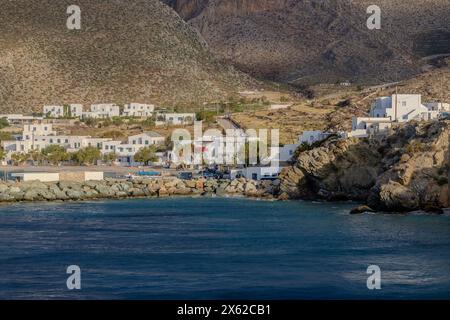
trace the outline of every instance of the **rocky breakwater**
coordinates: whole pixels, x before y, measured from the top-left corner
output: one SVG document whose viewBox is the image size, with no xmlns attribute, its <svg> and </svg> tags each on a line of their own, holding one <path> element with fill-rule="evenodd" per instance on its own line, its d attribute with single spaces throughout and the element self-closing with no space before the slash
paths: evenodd
<svg viewBox="0 0 450 320">
<path fill-rule="evenodd" d="M 175 178 L 158 178 L 156 179 L 138 179 L 131 181 L 111 179 L 107 179 L 100 181 L 74 182 L 49 182 L 45 183 L 37 181 L 25 182 L 0 182 L 0 202 L 41 201 L 61 201 L 99 199 L 115 199 L 149 197 L 190 196 L 212 195 L 225 196 L 242 196 L 260 198 L 272 198 L 278 194 L 279 181 L 256 181 L 243 179 L 229 180 L 204 179 L 188 180 L 182 180 Z"/>
<path fill-rule="evenodd" d="M 324 142 L 318 147 L 300 152 L 294 165 L 284 170 L 281 175 L 280 198 L 285 199 L 355 200 L 367 204 L 354 212 L 365 211 L 406 212 L 420 210 L 442 213 L 442 209 L 450 207 L 450 191 L 449 187 L 450 165 L 450 121 L 446 121 L 413 122 L 396 127 L 393 133 L 382 140 L 370 139 L 349 139 L 345 140 L 333 139 Z"/>
</svg>

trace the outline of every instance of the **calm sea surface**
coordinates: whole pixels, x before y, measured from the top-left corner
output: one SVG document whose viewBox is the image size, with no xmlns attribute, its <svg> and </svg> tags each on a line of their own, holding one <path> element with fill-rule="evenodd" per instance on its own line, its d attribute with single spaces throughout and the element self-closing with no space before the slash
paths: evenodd
<svg viewBox="0 0 450 320">
<path fill-rule="evenodd" d="M 354 204 L 348 203 L 278 202 L 215 198 L 168 199 L 66 203 L 43 203 L 0 205 L 0 299 L 293 299 L 362 299 L 413 299 L 450 298 L 450 216 L 404 215 L 391 215 L 369 214 L 352 216 L 347 213 Z M 66 286 L 66 267 L 77 264 L 81 269 L 81 290 L 69 291 Z M 382 290 L 368 290 L 366 269 L 370 265 L 377 265 L 381 268 Z"/>
</svg>

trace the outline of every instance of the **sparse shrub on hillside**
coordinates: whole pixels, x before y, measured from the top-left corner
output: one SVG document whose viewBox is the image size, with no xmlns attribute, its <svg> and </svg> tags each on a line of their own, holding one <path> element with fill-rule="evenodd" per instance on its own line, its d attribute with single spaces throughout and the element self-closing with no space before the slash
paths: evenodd
<svg viewBox="0 0 450 320">
<path fill-rule="evenodd" d="M 119 126 L 123 124 L 124 120 L 120 117 L 113 117 L 112 120 L 112 124 L 116 125 L 114 126 Z"/>
<path fill-rule="evenodd" d="M 142 126 L 146 128 L 154 128 L 155 126 L 155 120 L 152 118 L 148 118 L 144 120 L 141 123 Z"/>
<path fill-rule="evenodd" d="M 104 132 L 101 136 L 101 138 L 110 138 L 114 140 L 117 140 L 125 137 L 125 133 L 123 131 L 117 130 L 109 130 L 111 131 Z"/>
<path fill-rule="evenodd" d="M 439 186 L 444 186 L 442 185 L 448 184 L 448 178 L 444 176 L 441 176 L 437 178 L 437 182 Z"/>
<path fill-rule="evenodd" d="M 83 118 L 81 121 L 88 126 L 93 128 L 98 126 L 99 121 L 98 119 L 90 118 Z"/>
<path fill-rule="evenodd" d="M 196 114 L 197 121 L 203 121 L 209 124 L 214 123 L 216 118 L 216 112 L 212 111 L 201 111 Z"/>
<path fill-rule="evenodd" d="M 413 154 L 417 153 L 425 151 L 425 147 L 422 142 L 415 140 L 413 141 L 411 141 L 406 148 L 406 153 L 410 155 L 415 155 Z"/>
</svg>

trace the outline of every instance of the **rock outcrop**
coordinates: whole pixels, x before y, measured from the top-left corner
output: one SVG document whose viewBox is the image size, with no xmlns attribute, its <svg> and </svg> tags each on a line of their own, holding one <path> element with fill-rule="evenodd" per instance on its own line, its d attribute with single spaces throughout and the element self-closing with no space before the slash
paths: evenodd
<svg viewBox="0 0 450 320">
<path fill-rule="evenodd" d="M 56 182 L 44 183 L 36 181 L 28 182 L 0 182 L 0 202 L 39 201 L 106 199 L 114 199 L 148 197 L 187 196 L 205 195 L 232 196 L 242 196 L 260 198 L 272 198 L 278 194 L 279 181 L 256 181 L 243 179 L 229 180 L 200 179 L 196 180 L 182 180 L 175 178 L 159 178 L 155 179 L 136 179 L 132 181 L 111 179 L 107 179 L 102 181 L 72 182 Z"/>
<path fill-rule="evenodd" d="M 370 208 L 380 211 L 391 211 L 400 212 L 418 210 L 433 211 L 450 206 L 449 173 L 450 175 L 449 120 L 406 124 L 396 128 L 394 133 L 382 141 L 363 139 L 350 139 L 346 140 L 332 139 L 313 149 L 300 152 L 295 165 L 282 171 L 280 190 L 282 198 L 318 198 L 328 200 L 354 200 L 366 202 Z"/>
<path fill-rule="evenodd" d="M 281 177 L 282 182 L 281 187 L 281 192 L 285 193 L 292 198 L 314 198 L 319 197 L 328 200 L 338 200 L 343 199 L 362 200 L 368 197 L 370 188 L 374 185 L 378 173 L 380 169 L 380 155 L 376 152 L 371 144 L 362 144 L 355 140 L 342 140 L 332 139 L 317 148 L 300 153 L 296 163 L 294 166 L 283 171 Z"/>
</svg>

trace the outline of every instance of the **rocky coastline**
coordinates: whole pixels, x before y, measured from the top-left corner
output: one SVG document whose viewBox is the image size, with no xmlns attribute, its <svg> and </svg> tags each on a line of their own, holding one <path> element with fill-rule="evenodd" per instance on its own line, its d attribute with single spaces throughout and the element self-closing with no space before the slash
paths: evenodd
<svg viewBox="0 0 450 320">
<path fill-rule="evenodd" d="M 353 213 L 372 211 L 383 212 L 406 212 L 421 211 L 442 213 L 444 208 L 450 208 L 450 190 L 449 186 L 450 168 L 450 120 L 442 121 L 414 122 L 397 126 L 392 134 L 382 139 L 331 139 L 312 149 L 299 152 L 294 164 L 281 172 L 280 199 L 320 199 L 329 201 L 352 200 L 364 203 L 361 207 L 354 209 Z"/>
<path fill-rule="evenodd" d="M 442 213 L 444 209 L 450 208 L 450 125 L 450 120 L 421 123 L 410 123 L 397 127 L 391 135 L 382 140 L 370 139 L 330 139 L 315 147 L 298 152 L 295 161 L 291 166 L 284 169 L 278 181 L 256 181 L 243 178 L 233 180 L 207 179 L 182 180 L 172 177 L 145 178 L 132 180 L 106 179 L 101 181 L 44 183 L 36 181 L 30 182 L 0 182 L 0 203 L 7 203 L 27 201 L 70 201 L 100 199 L 124 199 L 129 198 L 212 195 L 246 197 L 279 200 L 292 200 L 355 201 L 362 204 L 350 212 L 354 214 L 368 212 L 393 212 L 403 213 L 419 211 Z"/>
<path fill-rule="evenodd" d="M 118 199 L 152 197 L 189 196 L 215 195 L 220 196 L 237 196 L 270 199 L 274 199 L 279 192 L 280 181 L 256 181 L 243 179 L 227 180 L 205 179 L 183 180 L 173 177 L 126 180 L 114 179 L 107 179 L 99 181 L 73 182 L 41 182 L 37 181 L 23 182 L 0 182 L 0 203 L 6 203 L 30 201 L 72 201 L 102 199 Z"/>
</svg>

